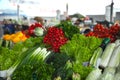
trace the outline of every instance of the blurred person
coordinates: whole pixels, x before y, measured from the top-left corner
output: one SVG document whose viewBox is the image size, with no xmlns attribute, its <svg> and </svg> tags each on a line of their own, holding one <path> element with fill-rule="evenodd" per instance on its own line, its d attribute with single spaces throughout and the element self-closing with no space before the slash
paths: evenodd
<svg viewBox="0 0 120 80">
<path fill-rule="evenodd" d="M 109 22 L 106 20 L 105 19 L 103 23 L 105 27 L 109 28 L 110 26 L 109 27 Z"/>
<path fill-rule="evenodd" d="M 74 24 L 74 25 L 79 26 L 82 21 L 83 20 L 77 19 Z"/>
<path fill-rule="evenodd" d="M 9 30 L 7 26 L 8 22 L 5 18 L 3 21 L 3 34 L 9 34 Z"/>
<path fill-rule="evenodd" d="M 41 25 L 44 25 L 44 21 L 42 17 L 36 17 L 33 19 L 39 23 L 41 23 Z"/>
<path fill-rule="evenodd" d="M 22 25 L 22 30 L 25 30 L 29 28 L 29 23 L 27 17 L 23 17 L 23 18 L 22 22 L 23 20 Z"/>
<path fill-rule="evenodd" d="M 83 33 L 86 34 L 90 32 L 92 30 L 88 28 L 84 30 Z"/>
<path fill-rule="evenodd" d="M 34 20 L 42 25 L 43 28 L 46 32 L 46 29 L 44 25 L 44 19 L 41 17 L 36 16 L 35 18 L 34 16 Z"/>
<path fill-rule="evenodd" d="M 13 19 L 9 19 L 8 22 L 8 27 L 10 31 L 10 35 L 11 34 L 15 33 L 15 25 L 12 20 Z"/>
<path fill-rule="evenodd" d="M 4 34 L 11 34 L 15 33 L 15 25 L 13 24 L 11 19 L 10 19 L 6 21 L 5 20 L 3 28 L 4 30 Z"/>
<path fill-rule="evenodd" d="M 114 25 L 118 24 L 116 25 L 120 25 L 120 21 L 118 20 L 116 20 L 114 24 Z"/>
<path fill-rule="evenodd" d="M 47 27 L 48 26 L 48 22 L 45 18 L 44 22 L 44 26 Z"/>
<path fill-rule="evenodd" d="M 3 20 L 0 24 L 0 38 L 2 38 L 4 31 L 3 32 L 3 28 L 4 24 L 3 26 Z"/>
<path fill-rule="evenodd" d="M 66 17 L 66 21 L 71 21 L 71 17 Z"/>
<path fill-rule="evenodd" d="M 22 29 L 22 25 L 18 24 L 16 24 L 15 27 L 15 32 L 21 31 Z"/>
</svg>

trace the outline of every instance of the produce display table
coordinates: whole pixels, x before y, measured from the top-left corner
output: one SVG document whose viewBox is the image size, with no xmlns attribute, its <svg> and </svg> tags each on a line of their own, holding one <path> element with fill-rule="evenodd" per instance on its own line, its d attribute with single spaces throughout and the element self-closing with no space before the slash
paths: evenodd
<svg viewBox="0 0 120 80">
<path fill-rule="evenodd" d="M 119 56 L 120 50 L 120 26 L 118 25 L 114 25 L 109 28 L 107 28 L 102 25 L 98 24 L 93 27 L 93 31 L 91 31 L 85 34 L 81 34 L 80 32 L 84 32 L 87 29 L 91 29 L 88 27 L 78 27 L 74 25 L 69 21 L 64 21 L 54 26 L 51 26 L 46 29 L 39 23 L 35 23 L 30 26 L 28 30 L 17 32 L 14 34 L 7 34 L 3 36 L 4 37 L 0 39 L 0 70 L 7 70 L 7 76 L 13 80 L 35 80 L 33 79 L 40 80 L 103 80 L 106 76 L 108 80 L 115 80 L 112 78 L 118 78 L 116 76 L 120 71 L 120 54 Z M 6 79 L 0 78 L 0 80 L 4 80 Z M 102 66 L 102 69 L 98 68 Z M 108 75 L 111 77 L 107 77 Z"/>
</svg>

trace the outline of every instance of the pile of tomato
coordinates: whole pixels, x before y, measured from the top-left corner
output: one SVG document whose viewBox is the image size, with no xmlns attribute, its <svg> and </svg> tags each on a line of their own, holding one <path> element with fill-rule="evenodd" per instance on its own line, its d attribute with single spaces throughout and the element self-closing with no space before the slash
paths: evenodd
<svg viewBox="0 0 120 80">
<path fill-rule="evenodd" d="M 111 42 L 113 42 L 117 39 L 116 36 L 117 34 L 120 30 L 120 26 L 117 24 L 114 25 L 109 28 L 102 26 L 104 25 L 98 24 L 94 26 L 93 31 L 90 32 L 85 35 L 88 36 L 94 36 L 100 38 L 110 38 Z"/>
<path fill-rule="evenodd" d="M 48 49 L 51 49 L 55 52 L 59 52 L 60 50 L 60 46 L 61 46 L 66 43 L 68 39 L 66 38 L 62 29 L 55 27 L 52 27 L 48 28 L 48 30 L 46 34 L 47 35 L 45 35 L 43 40 L 45 44 L 49 45 L 51 47 Z"/>
</svg>

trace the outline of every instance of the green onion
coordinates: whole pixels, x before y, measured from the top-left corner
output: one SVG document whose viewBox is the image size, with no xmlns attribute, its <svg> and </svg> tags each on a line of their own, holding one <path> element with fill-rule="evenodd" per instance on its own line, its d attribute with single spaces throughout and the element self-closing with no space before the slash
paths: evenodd
<svg viewBox="0 0 120 80">
<path fill-rule="evenodd" d="M 50 53 L 50 51 L 47 52 L 47 49 L 45 48 L 42 49 L 41 47 L 36 47 L 28 50 L 24 53 L 22 53 L 22 54 L 19 58 L 12 66 L 12 67 L 9 68 L 7 72 L 7 76 L 11 76 L 16 69 L 20 67 L 24 64 L 28 64 L 33 65 L 40 62 L 41 60 L 43 62 Z"/>
<path fill-rule="evenodd" d="M 34 48 L 29 49 L 20 55 L 18 59 L 7 71 L 7 76 L 11 76 L 14 71 L 19 67 L 20 67 L 22 62 L 26 57 L 31 55 L 34 51 L 34 49 L 35 51 L 37 47 L 32 47 Z"/>
</svg>

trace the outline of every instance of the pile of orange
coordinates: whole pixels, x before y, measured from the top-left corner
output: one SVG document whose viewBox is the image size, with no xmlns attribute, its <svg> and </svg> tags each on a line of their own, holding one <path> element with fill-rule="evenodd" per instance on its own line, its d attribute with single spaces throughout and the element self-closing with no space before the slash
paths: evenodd
<svg viewBox="0 0 120 80">
<path fill-rule="evenodd" d="M 18 32 L 17 32 L 14 34 L 5 34 L 3 37 L 4 40 L 8 40 L 13 42 L 16 43 L 22 41 L 24 41 L 28 38 L 24 35 L 26 34 L 24 34 L 20 31 Z"/>
</svg>

